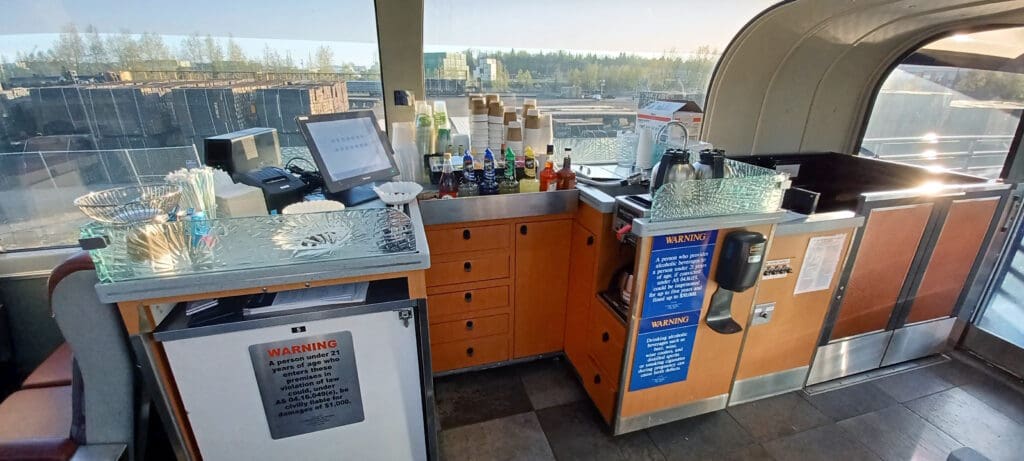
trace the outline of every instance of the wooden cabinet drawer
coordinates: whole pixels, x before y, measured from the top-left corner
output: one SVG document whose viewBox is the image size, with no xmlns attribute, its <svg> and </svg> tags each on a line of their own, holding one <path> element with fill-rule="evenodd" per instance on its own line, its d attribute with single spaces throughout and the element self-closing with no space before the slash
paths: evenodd
<svg viewBox="0 0 1024 461">
<path fill-rule="evenodd" d="M 505 307 L 509 305 L 509 285 L 474 289 L 468 289 L 455 292 L 428 295 L 428 317 L 432 320 L 436 318 L 440 318 L 465 314 L 476 311 Z"/>
<path fill-rule="evenodd" d="M 510 255 L 507 251 L 484 252 L 452 254 L 441 257 L 432 258 L 431 266 L 426 272 L 426 286 L 434 286 L 466 283 L 475 281 L 490 280 L 509 277 Z"/>
<path fill-rule="evenodd" d="M 614 386 L 618 388 L 625 344 L 625 327 L 615 316 L 600 300 L 596 299 L 591 306 L 591 318 L 589 324 L 588 342 L 590 353 L 599 366 L 610 374 L 607 378 Z"/>
<path fill-rule="evenodd" d="M 436 344 L 504 334 L 508 333 L 510 316 L 506 314 L 469 318 L 461 320 L 439 323 L 430 325 L 430 343 Z"/>
<path fill-rule="evenodd" d="M 616 399 L 617 386 L 613 385 L 604 372 L 588 357 L 587 359 L 575 364 L 587 393 L 605 420 L 611 425 Z"/>
<path fill-rule="evenodd" d="M 440 344 L 431 346 L 432 366 L 433 371 L 437 372 L 469 367 L 506 360 L 510 359 L 510 340 L 508 335 L 493 336 Z"/>
<path fill-rule="evenodd" d="M 510 243 L 510 229 L 508 225 L 490 225 L 488 226 L 470 226 L 458 228 L 432 229 L 428 228 L 426 234 L 431 254 L 443 254 L 457 252 L 476 251 L 508 248 Z"/>
</svg>

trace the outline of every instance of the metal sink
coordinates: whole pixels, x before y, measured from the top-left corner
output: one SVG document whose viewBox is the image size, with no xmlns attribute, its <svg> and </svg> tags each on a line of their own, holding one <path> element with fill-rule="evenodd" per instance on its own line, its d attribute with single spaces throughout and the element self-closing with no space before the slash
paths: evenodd
<svg viewBox="0 0 1024 461">
<path fill-rule="evenodd" d="M 616 197 L 628 195 L 644 194 L 649 192 L 649 186 L 640 184 L 624 185 L 614 184 L 616 185 L 590 185 L 588 186 L 612 197 Z"/>
</svg>

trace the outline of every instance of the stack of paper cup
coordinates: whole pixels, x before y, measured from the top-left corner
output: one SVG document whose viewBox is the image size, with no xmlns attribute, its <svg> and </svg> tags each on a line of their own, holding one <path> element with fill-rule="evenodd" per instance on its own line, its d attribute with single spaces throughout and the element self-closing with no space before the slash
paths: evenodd
<svg viewBox="0 0 1024 461">
<path fill-rule="evenodd" d="M 525 120 L 527 116 L 530 109 L 537 109 L 537 100 L 534 98 L 525 98 L 524 101 L 521 113 L 521 117 Z"/>
<path fill-rule="evenodd" d="M 508 126 L 508 130 L 506 142 L 508 148 L 512 149 L 516 157 L 517 166 L 522 166 L 522 162 L 524 162 L 524 147 L 522 125 L 518 122 L 510 122 Z"/>
<path fill-rule="evenodd" d="M 507 133 L 508 123 L 518 121 L 518 117 L 514 106 L 506 105 L 504 110 L 503 119 L 503 123 L 504 127 L 503 134 L 507 140 Z"/>
<path fill-rule="evenodd" d="M 488 103 L 488 136 L 489 140 L 488 145 L 493 151 L 499 147 L 504 141 L 504 125 L 503 121 L 504 109 L 504 104 L 500 101 L 496 100 Z"/>
<path fill-rule="evenodd" d="M 473 154 L 482 154 L 488 146 L 488 109 L 484 98 L 473 98 L 471 106 L 470 135 L 471 141 L 471 145 L 470 149 Z"/>
<path fill-rule="evenodd" d="M 537 109 L 530 109 L 527 114 L 523 122 L 524 130 L 524 146 L 530 146 L 535 152 L 544 149 L 547 143 L 542 140 L 541 120 Z"/>
</svg>

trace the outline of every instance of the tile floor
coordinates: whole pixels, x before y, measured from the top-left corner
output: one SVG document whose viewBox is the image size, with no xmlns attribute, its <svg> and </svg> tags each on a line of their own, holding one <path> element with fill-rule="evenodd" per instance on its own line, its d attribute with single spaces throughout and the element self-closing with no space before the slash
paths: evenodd
<svg viewBox="0 0 1024 461">
<path fill-rule="evenodd" d="M 626 435 L 612 438 L 564 358 L 557 358 L 500 368 L 438 378 L 434 381 L 441 428 L 440 445 L 443 460 L 651 460 L 945 460 L 951 451 L 968 445 L 993 460 L 1024 460 L 1024 386 L 1012 379 L 976 368 L 985 365 L 954 360 L 815 395 L 798 391 Z"/>
</svg>

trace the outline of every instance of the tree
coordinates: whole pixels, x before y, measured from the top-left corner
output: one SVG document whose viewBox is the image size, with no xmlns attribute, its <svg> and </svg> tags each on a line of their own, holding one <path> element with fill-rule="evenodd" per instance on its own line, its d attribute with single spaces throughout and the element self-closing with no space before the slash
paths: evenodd
<svg viewBox="0 0 1024 461">
<path fill-rule="evenodd" d="M 145 62 L 165 61 L 171 59 L 171 54 L 169 48 L 164 42 L 162 36 L 155 33 L 143 33 L 138 40 L 138 50 L 140 59 Z"/>
<path fill-rule="evenodd" d="M 499 63 L 498 68 L 494 77 L 492 80 L 492 90 L 497 91 L 507 91 L 509 88 L 509 81 L 510 79 L 507 71 L 504 66 Z"/>
<path fill-rule="evenodd" d="M 230 33 L 227 42 L 227 60 L 232 62 L 239 63 L 246 61 L 247 59 L 243 50 L 234 39 Z"/>
<path fill-rule="evenodd" d="M 61 32 L 56 42 L 50 52 L 51 56 L 54 61 L 58 62 L 68 70 L 79 71 L 81 65 L 86 53 L 85 43 L 79 33 L 74 23 L 69 23 L 61 27 Z"/>
<path fill-rule="evenodd" d="M 279 54 L 266 43 L 263 52 L 263 59 L 262 63 L 264 71 L 275 71 L 280 69 L 281 65 L 281 58 Z"/>
<path fill-rule="evenodd" d="M 181 59 L 191 62 L 193 65 L 204 62 L 204 58 L 205 46 L 202 40 L 197 33 L 194 33 L 182 40 L 180 55 Z"/>
<path fill-rule="evenodd" d="M 515 80 L 521 87 L 526 88 L 531 88 L 533 84 L 533 80 L 532 75 L 530 71 L 525 69 L 521 69 L 517 72 Z"/>
<path fill-rule="evenodd" d="M 90 63 L 95 71 L 105 69 L 110 59 L 103 39 L 99 34 L 97 29 L 93 25 L 88 25 L 85 29 L 85 44 L 86 62 Z"/>
<path fill-rule="evenodd" d="M 213 38 L 210 34 L 207 34 L 203 43 L 204 54 L 211 64 L 211 67 L 215 70 L 219 70 L 220 65 L 224 60 L 224 54 L 218 41 Z"/>
<path fill-rule="evenodd" d="M 106 47 L 111 58 L 115 60 L 121 70 L 134 68 L 140 60 L 140 51 L 138 45 L 130 33 L 127 29 L 122 29 L 118 34 L 107 38 Z"/>
<path fill-rule="evenodd" d="M 333 63 L 334 53 L 332 49 L 324 45 L 320 45 L 315 54 L 315 60 L 317 67 L 317 72 L 324 73 L 329 72 L 333 72 Z"/>
</svg>

